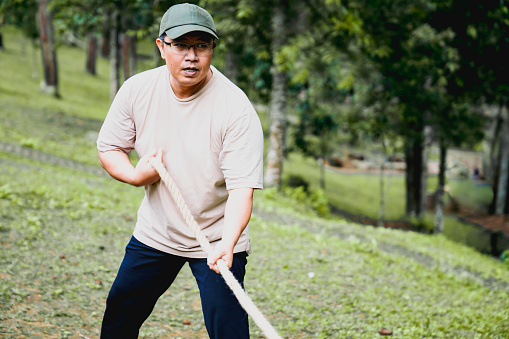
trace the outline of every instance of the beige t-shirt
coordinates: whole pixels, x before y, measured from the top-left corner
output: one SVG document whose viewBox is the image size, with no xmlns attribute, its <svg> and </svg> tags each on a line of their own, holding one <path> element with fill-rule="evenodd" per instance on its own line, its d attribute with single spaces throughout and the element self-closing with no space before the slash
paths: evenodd
<svg viewBox="0 0 509 339">
<path fill-rule="evenodd" d="M 124 83 L 114 99 L 100 132 L 97 143 L 100 152 L 119 150 L 129 153 L 134 148 L 141 158 L 150 151 L 162 148 L 165 167 L 175 182 L 191 212 L 206 237 L 212 244 L 221 239 L 225 208 L 229 189 L 242 188 L 263 188 L 263 134 L 259 118 L 248 98 L 242 91 L 212 66 L 213 75 L 209 82 L 196 94 L 183 100 L 176 97 L 169 82 L 169 73 L 166 65 L 133 76 Z M 206 254 L 201 248 L 187 225 L 169 191 L 162 182 L 145 187 L 145 196 L 138 211 L 138 216 L 134 236 L 143 243 L 154 248 L 171 254 L 193 258 L 206 258 Z M 235 247 L 234 252 L 251 251 L 247 227 Z"/>
</svg>

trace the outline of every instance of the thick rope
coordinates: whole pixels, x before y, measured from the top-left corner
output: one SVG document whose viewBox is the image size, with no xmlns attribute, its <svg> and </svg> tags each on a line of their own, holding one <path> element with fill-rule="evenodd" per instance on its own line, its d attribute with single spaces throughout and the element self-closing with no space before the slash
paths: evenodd
<svg viewBox="0 0 509 339">
<path fill-rule="evenodd" d="M 220 258 L 217 262 L 218 268 L 226 283 L 231 289 L 241 305 L 252 318 L 268 339 L 282 339 L 279 335 L 263 315 L 241 286 L 227 266 L 227 263 Z M 160 175 L 162 181 L 166 185 L 177 204 L 181 213 L 187 224 L 190 227 L 203 250 L 209 254 L 213 250 L 211 245 L 201 231 L 185 202 L 178 188 L 162 163 L 156 157 L 150 158 L 150 163 Z"/>
</svg>

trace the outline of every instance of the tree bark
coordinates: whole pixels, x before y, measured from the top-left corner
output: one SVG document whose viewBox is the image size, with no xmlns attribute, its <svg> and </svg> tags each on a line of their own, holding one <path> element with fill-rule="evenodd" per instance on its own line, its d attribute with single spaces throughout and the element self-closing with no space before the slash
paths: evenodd
<svg viewBox="0 0 509 339">
<path fill-rule="evenodd" d="M 325 191 L 326 187 L 325 176 L 325 157 L 322 156 L 319 160 L 320 170 L 320 188 Z"/>
<path fill-rule="evenodd" d="M 109 18 L 110 20 L 106 20 L 103 24 L 101 36 L 100 52 L 100 56 L 103 58 L 108 59 L 110 55 L 110 36 L 111 34 L 110 29 L 110 25 L 111 15 L 108 10 L 104 13 L 105 17 Z"/>
<path fill-rule="evenodd" d="M 434 135 L 433 127 L 427 124 L 424 128 L 424 140 L 422 156 L 421 175 L 421 197 L 419 203 L 420 204 L 419 209 L 423 214 L 426 210 L 427 182 L 428 172 L 428 163 L 429 155 L 433 143 Z"/>
<path fill-rule="evenodd" d="M 86 62 L 86 72 L 92 75 L 96 75 L 96 64 L 97 48 L 98 42 L 97 38 L 93 35 L 90 35 L 88 41 L 87 47 Z"/>
<path fill-rule="evenodd" d="M 385 203 L 385 161 L 386 157 L 385 154 L 381 156 L 380 175 L 380 184 L 379 205 L 379 215 L 378 226 L 380 227 L 384 227 L 385 215 L 386 204 Z"/>
<path fill-rule="evenodd" d="M 119 54 L 118 31 L 118 16 L 118 10 L 114 9 L 111 14 L 110 27 L 110 48 L 109 52 L 110 56 L 110 98 L 112 102 L 120 86 L 119 79 Z"/>
<path fill-rule="evenodd" d="M 130 77 L 135 74 L 136 56 L 136 47 L 134 38 L 129 36 L 126 34 L 121 34 L 122 38 L 121 37 L 122 62 L 124 74 L 124 79 L 126 80 Z"/>
<path fill-rule="evenodd" d="M 37 25 L 39 33 L 39 37 L 41 46 L 42 61 L 44 77 L 41 82 L 41 89 L 43 92 L 59 98 L 58 85 L 58 77 L 56 55 L 54 43 L 52 22 L 51 13 L 48 11 L 47 6 L 50 0 L 38 0 Z"/>
<path fill-rule="evenodd" d="M 435 194 L 436 198 L 435 213 L 434 232 L 435 234 L 443 232 L 444 228 L 444 212 L 443 214 L 444 206 L 444 196 L 446 165 L 447 149 L 442 141 L 440 143 L 440 158 L 439 163 L 438 186 Z"/>
<path fill-rule="evenodd" d="M 508 188 L 509 182 L 508 178 L 509 172 L 509 116 L 508 112 L 504 108 L 504 113 L 502 131 L 500 139 L 499 151 L 500 156 L 499 173 L 497 187 L 497 192 L 495 208 L 495 215 L 502 215 L 507 213 L 507 208 Z"/>
<path fill-rule="evenodd" d="M 110 33 L 109 30 L 107 34 L 103 34 L 101 40 L 100 54 L 102 58 L 108 59 L 110 54 L 110 42 L 109 35 Z"/>
<path fill-rule="evenodd" d="M 423 186 L 422 182 L 423 178 L 422 174 L 423 170 L 423 145 L 422 138 L 417 137 L 408 141 L 405 147 L 406 175 L 406 212 L 407 216 L 412 217 L 421 218 L 423 211 L 423 196 L 422 192 Z"/>
<path fill-rule="evenodd" d="M 137 54 L 137 39 L 135 35 L 134 37 L 130 37 L 130 46 L 129 61 L 129 65 L 131 73 L 131 76 L 135 74 L 136 74 Z"/>
<path fill-rule="evenodd" d="M 495 176 L 496 161 L 497 162 L 496 152 L 498 139 L 500 135 L 500 131 L 502 124 L 502 107 L 500 106 L 496 108 L 492 106 L 488 106 L 485 110 L 486 111 L 485 115 L 489 117 L 490 119 L 485 131 L 485 134 L 482 146 L 483 146 L 483 165 L 482 172 L 485 178 L 492 184 Z"/>
<path fill-rule="evenodd" d="M 281 180 L 283 161 L 285 142 L 286 118 L 285 109 L 286 111 L 286 76 L 285 72 L 278 70 L 277 65 L 276 56 L 278 52 L 284 44 L 286 36 L 285 33 L 285 9 L 283 1 L 276 1 L 273 11 L 272 24 L 272 28 L 273 36 L 271 45 L 272 59 L 272 67 L 271 71 L 272 77 L 272 83 L 270 113 L 271 122 L 270 129 L 270 140 L 269 149 L 267 157 L 267 166 L 265 176 L 265 184 L 269 187 L 280 186 Z"/>
</svg>

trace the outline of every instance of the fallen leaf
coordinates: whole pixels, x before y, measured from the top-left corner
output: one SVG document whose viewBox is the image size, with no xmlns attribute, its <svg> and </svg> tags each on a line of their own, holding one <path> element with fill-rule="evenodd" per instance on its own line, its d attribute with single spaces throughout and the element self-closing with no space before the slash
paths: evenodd
<svg viewBox="0 0 509 339">
<path fill-rule="evenodd" d="M 384 328 L 380 328 L 382 329 L 378 329 L 380 330 L 378 331 L 380 335 L 392 335 L 393 333 L 392 331 Z"/>
</svg>

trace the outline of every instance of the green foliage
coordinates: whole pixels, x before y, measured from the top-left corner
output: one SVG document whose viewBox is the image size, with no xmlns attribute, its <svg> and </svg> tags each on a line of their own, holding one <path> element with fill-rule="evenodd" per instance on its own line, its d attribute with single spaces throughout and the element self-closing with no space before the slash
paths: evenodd
<svg viewBox="0 0 509 339">
<path fill-rule="evenodd" d="M 502 262 L 508 265 L 509 268 L 509 249 L 507 250 L 506 250 L 501 254 L 500 258 Z"/>
<path fill-rule="evenodd" d="M 303 176 L 297 175 L 290 175 L 287 180 L 287 181 L 286 185 L 290 187 L 291 188 L 303 187 L 304 191 L 307 192 L 308 192 L 309 184 Z"/>
<path fill-rule="evenodd" d="M 113 0 L 90 0 L 86 1 L 70 0 L 52 0 L 49 4 L 54 16 L 56 30 L 61 34 L 70 31 L 79 36 L 84 37 L 91 33 L 104 33 L 105 27 L 111 24 L 109 14 L 115 9 L 121 11 L 121 30 L 136 35 L 138 30 L 144 32 L 140 35 L 144 37 L 149 34 L 152 39 L 156 37 L 158 33 L 158 22 L 156 27 L 154 24 L 155 16 L 160 11 L 158 4 L 154 9 L 150 2 L 135 0 L 125 0 L 121 2 Z M 147 30 L 152 32 L 147 35 Z"/>
<path fill-rule="evenodd" d="M 293 187 L 284 185 L 279 193 L 276 188 L 271 188 L 263 190 L 263 196 L 270 201 L 278 201 L 280 204 L 282 200 L 290 208 L 298 208 L 302 211 L 307 211 L 312 214 L 325 218 L 330 217 L 330 209 L 328 201 L 324 191 L 320 189 L 315 189 L 311 191 L 308 191 L 305 185 L 301 185 Z"/>
<path fill-rule="evenodd" d="M 0 23 L 3 23 L 15 26 L 22 30 L 23 34 L 28 38 L 35 40 L 38 36 L 38 32 L 36 24 L 37 0 L 2 0 L 0 3 Z"/>
</svg>

